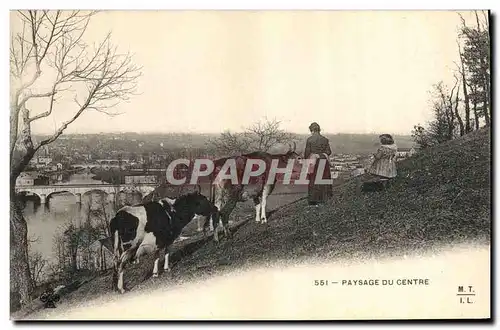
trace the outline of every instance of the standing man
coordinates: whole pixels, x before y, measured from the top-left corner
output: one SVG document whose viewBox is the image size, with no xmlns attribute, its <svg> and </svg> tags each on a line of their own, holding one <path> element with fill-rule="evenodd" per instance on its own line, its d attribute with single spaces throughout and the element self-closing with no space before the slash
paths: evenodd
<svg viewBox="0 0 500 330">
<path fill-rule="evenodd" d="M 316 177 L 319 176 L 319 179 L 331 179 L 329 157 L 331 154 L 331 150 L 328 139 L 320 134 L 320 126 L 314 121 L 309 127 L 311 135 L 307 140 L 304 154 L 304 158 L 316 159 L 316 161 L 313 169 L 308 176 L 309 181 L 308 198 L 309 205 L 317 205 L 324 202 L 331 197 L 333 193 L 331 184 L 315 184 Z M 318 173 L 319 167 L 320 159 L 326 159 L 323 173 Z"/>
</svg>

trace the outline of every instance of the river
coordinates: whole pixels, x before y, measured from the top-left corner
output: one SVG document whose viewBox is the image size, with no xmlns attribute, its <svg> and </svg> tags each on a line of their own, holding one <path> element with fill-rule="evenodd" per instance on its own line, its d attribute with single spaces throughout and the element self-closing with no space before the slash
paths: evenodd
<svg viewBox="0 0 500 330">
<path fill-rule="evenodd" d="M 41 205 L 37 202 L 32 200 L 26 200 L 24 208 L 24 215 L 27 221 L 28 227 L 28 238 L 37 240 L 31 243 L 31 250 L 40 252 L 44 258 L 50 261 L 54 260 L 53 245 L 53 239 L 56 233 L 72 222 L 77 227 L 86 219 L 90 209 L 101 209 L 104 202 L 107 215 L 109 216 L 113 213 L 114 205 L 106 200 L 106 195 L 101 192 L 93 191 L 83 195 L 81 205 L 77 204 L 74 196 L 69 193 L 54 194 L 49 199 L 47 205 Z M 67 176 L 58 175 L 51 178 L 51 183 L 64 184 L 103 184 L 100 180 L 92 179 L 93 174 L 81 172 Z M 126 196 L 123 193 L 119 198 L 120 205 L 126 201 L 130 203 L 140 202 L 140 198 L 138 195 Z"/>
</svg>

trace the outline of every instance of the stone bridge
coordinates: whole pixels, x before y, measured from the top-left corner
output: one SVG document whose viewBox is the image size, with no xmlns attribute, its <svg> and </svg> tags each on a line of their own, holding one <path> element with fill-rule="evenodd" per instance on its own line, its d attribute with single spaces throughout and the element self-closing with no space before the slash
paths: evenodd
<svg viewBox="0 0 500 330">
<path fill-rule="evenodd" d="M 49 199 L 52 194 L 66 192 L 73 194 L 76 198 L 76 203 L 81 203 L 82 195 L 94 191 L 107 193 L 109 201 L 114 201 L 115 194 L 123 192 L 126 193 L 136 192 L 141 194 L 141 198 L 152 192 L 157 186 L 157 184 L 143 184 L 123 185 L 101 184 L 65 184 L 63 185 L 18 185 L 15 189 L 18 194 L 23 192 L 30 193 L 37 195 L 40 199 L 41 204 L 45 204 Z"/>
<path fill-rule="evenodd" d="M 74 164 L 73 163 L 72 168 L 77 169 L 84 169 L 91 170 L 92 168 L 105 169 L 116 168 L 120 168 L 120 167 L 119 165 L 115 164 L 101 164 L 95 163 L 93 164 Z M 124 168 L 125 164 L 122 164 L 121 168 Z"/>
</svg>

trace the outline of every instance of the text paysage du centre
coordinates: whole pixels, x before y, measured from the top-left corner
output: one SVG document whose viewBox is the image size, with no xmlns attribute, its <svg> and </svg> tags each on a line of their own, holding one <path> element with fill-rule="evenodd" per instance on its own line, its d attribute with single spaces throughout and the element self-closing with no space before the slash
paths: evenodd
<svg viewBox="0 0 500 330">
<path fill-rule="evenodd" d="M 397 278 L 395 279 L 355 279 L 357 280 L 351 279 L 345 279 L 341 280 L 341 285 L 346 286 L 368 286 L 389 285 L 410 286 L 414 286 L 429 285 L 430 283 L 429 279 L 425 278 L 413 278 L 415 279 L 407 278 Z"/>
</svg>

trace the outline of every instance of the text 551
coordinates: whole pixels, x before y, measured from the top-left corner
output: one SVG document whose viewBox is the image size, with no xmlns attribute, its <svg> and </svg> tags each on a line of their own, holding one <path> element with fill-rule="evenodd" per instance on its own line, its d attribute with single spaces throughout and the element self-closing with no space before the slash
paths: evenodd
<svg viewBox="0 0 500 330">
<path fill-rule="evenodd" d="M 328 284 L 328 280 L 314 280 L 314 286 L 328 286 L 329 282 Z"/>
</svg>

